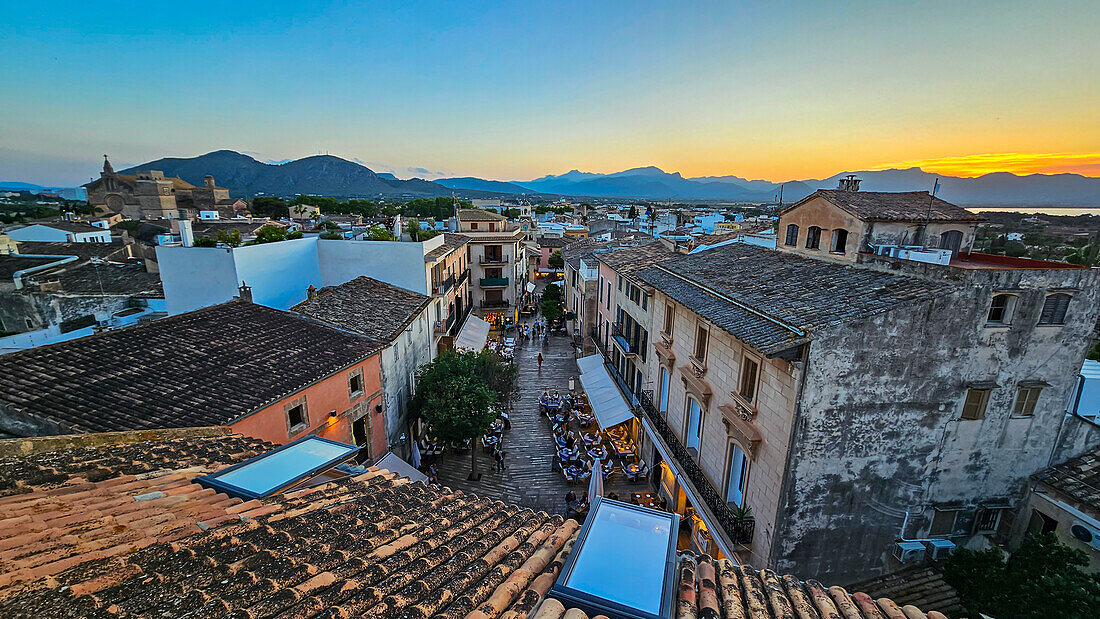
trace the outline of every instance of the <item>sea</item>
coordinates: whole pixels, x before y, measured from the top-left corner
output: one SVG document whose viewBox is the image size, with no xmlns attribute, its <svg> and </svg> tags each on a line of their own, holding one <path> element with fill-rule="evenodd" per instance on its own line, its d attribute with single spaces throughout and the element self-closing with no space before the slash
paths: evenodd
<svg viewBox="0 0 1100 619">
<path fill-rule="evenodd" d="M 994 207 L 976 206 L 974 207 L 965 207 L 970 211 L 976 213 L 986 212 L 999 213 L 1009 213 L 1013 212 L 1034 215 L 1054 215 L 1067 216 L 1090 215 L 1100 216 L 1100 207 L 1052 207 L 1000 206 Z"/>
</svg>

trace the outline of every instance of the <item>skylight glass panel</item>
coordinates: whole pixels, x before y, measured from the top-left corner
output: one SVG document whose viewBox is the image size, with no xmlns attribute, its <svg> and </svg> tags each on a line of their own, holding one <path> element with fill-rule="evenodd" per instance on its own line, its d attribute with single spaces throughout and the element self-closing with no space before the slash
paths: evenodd
<svg viewBox="0 0 1100 619">
<path fill-rule="evenodd" d="M 360 448 L 319 437 L 311 436 L 286 445 L 209 476 L 202 477 L 196 480 L 201 485 L 246 498 L 257 498 L 267 496 L 277 491 L 314 476 L 354 455 Z"/>
<path fill-rule="evenodd" d="M 588 519 L 568 564 L 553 588 L 551 595 L 596 612 L 611 612 L 624 616 L 643 618 L 668 617 L 671 611 L 672 586 L 675 561 L 675 537 L 679 522 L 676 515 L 600 498 Z"/>
</svg>

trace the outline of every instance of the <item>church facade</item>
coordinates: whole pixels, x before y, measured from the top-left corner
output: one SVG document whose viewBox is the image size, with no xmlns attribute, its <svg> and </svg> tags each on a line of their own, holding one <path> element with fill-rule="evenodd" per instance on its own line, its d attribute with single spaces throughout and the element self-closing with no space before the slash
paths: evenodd
<svg viewBox="0 0 1100 619">
<path fill-rule="evenodd" d="M 201 211 L 217 211 L 221 218 L 232 218 L 244 212 L 248 207 L 243 201 L 231 199 L 227 188 L 217 187 L 212 176 L 205 176 L 203 187 L 196 186 L 178 177 L 166 177 L 162 171 L 152 170 L 142 170 L 132 175 L 116 173 L 105 154 L 103 169 L 98 179 L 86 185 L 88 203 L 100 214 L 121 214 L 128 219 L 141 220 L 174 219 L 180 218 L 189 219 L 197 217 Z"/>
</svg>

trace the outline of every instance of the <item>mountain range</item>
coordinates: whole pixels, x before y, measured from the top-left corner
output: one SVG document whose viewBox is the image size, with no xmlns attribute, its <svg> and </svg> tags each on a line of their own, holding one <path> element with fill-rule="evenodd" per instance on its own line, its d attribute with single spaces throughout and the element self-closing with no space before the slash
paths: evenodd
<svg viewBox="0 0 1100 619">
<path fill-rule="evenodd" d="M 845 171 L 823 179 L 792 180 L 782 183 L 731 176 L 686 177 L 651 166 L 635 168 L 611 174 L 572 171 L 558 175 L 549 175 L 526 181 L 504 181 L 467 177 L 446 178 L 429 181 L 417 178 L 401 180 L 389 172 L 377 173 L 360 164 L 329 155 L 312 156 L 283 163 L 263 163 L 249 156 L 229 150 L 222 150 L 191 158 L 165 158 L 128 168 L 124 173 L 154 169 L 201 186 L 205 174 L 213 175 L 220 186 L 228 187 L 236 198 L 260 195 L 292 196 L 300 193 L 341 197 L 429 197 L 457 194 L 465 198 L 514 196 L 522 194 L 621 199 L 739 201 L 773 201 L 782 187 L 784 203 L 794 202 L 820 188 L 835 188 L 841 177 L 852 173 L 862 179 L 861 189 L 868 191 L 930 191 L 936 179 L 940 181 L 938 197 L 959 204 L 1100 206 L 1100 178 L 1069 174 L 1028 174 L 994 173 L 972 178 L 952 177 L 925 172 L 919 168 Z"/>
</svg>

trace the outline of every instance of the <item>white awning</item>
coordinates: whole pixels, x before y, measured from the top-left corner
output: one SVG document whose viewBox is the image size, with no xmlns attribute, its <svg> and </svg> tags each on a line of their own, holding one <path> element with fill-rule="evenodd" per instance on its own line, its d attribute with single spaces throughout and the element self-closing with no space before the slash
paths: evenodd
<svg viewBox="0 0 1100 619">
<path fill-rule="evenodd" d="M 470 314 L 455 340 L 455 348 L 459 350 L 467 350 L 477 352 L 482 350 L 486 345 L 490 328 L 490 324 L 486 321 Z"/>
<path fill-rule="evenodd" d="M 534 283 L 528 282 L 525 287 L 525 288 L 528 293 L 532 293 L 536 290 L 536 286 Z"/>
<path fill-rule="evenodd" d="M 388 452 L 374 465 L 378 467 L 407 478 L 414 482 L 418 481 L 427 482 L 428 480 L 427 476 L 405 461 L 392 452 Z"/>
<path fill-rule="evenodd" d="M 634 417 L 632 410 L 621 394 L 618 387 L 606 369 L 602 355 L 598 353 L 577 359 L 577 363 L 581 371 L 580 379 L 584 389 L 587 394 L 589 403 L 601 429 L 607 429 L 624 422 Z"/>
</svg>

